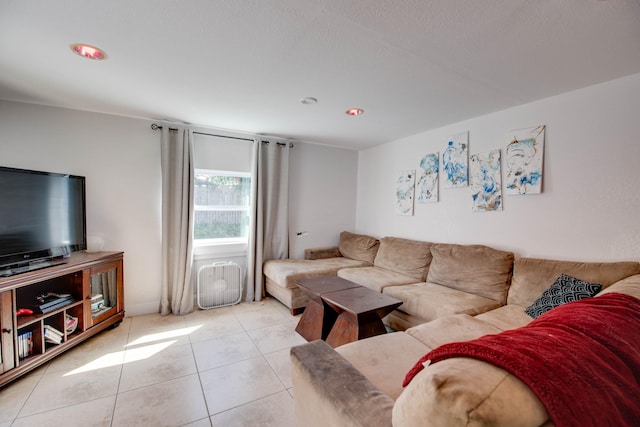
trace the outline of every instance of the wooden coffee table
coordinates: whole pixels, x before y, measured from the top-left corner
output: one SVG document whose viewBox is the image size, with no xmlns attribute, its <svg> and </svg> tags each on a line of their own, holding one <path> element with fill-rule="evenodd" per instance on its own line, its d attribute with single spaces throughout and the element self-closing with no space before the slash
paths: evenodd
<svg viewBox="0 0 640 427">
<path fill-rule="evenodd" d="M 401 301 L 368 288 L 360 286 L 338 291 L 332 292 L 321 295 L 322 300 L 334 310 L 339 315 L 325 341 L 334 348 L 338 346 L 364 338 L 386 333 L 386 329 L 381 319 L 403 303 Z"/>
<path fill-rule="evenodd" d="M 323 294 L 339 291 L 361 286 L 336 276 L 323 276 L 314 278 L 302 279 L 296 282 L 303 292 L 311 299 L 305 308 L 298 324 L 295 330 L 308 341 L 320 339 L 326 339 L 335 321 L 338 316 L 337 312 L 326 306 L 322 299 Z"/>
</svg>

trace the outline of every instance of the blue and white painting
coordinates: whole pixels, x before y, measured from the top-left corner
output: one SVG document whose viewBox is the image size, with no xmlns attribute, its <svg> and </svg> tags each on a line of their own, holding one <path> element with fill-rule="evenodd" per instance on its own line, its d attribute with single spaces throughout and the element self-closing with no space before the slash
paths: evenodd
<svg viewBox="0 0 640 427">
<path fill-rule="evenodd" d="M 420 161 L 420 169 L 417 178 L 417 195 L 416 199 L 418 203 L 438 202 L 439 161 L 439 152 L 426 154 Z"/>
<path fill-rule="evenodd" d="M 502 210 L 501 165 L 501 151 L 497 149 L 490 152 L 471 155 L 470 160 L 470 183 L 472 191 L 473 206 L 472 211 L 495 211 Z"/>
<path fill-rule="evenodd" d="M 396 201 L 397 213 L 400 215 L 413 215 L 414 205 L 415 172 L 415 170 L 402 170 L 398 176 L 396 190 Z"/>
<path fill-rule="evenodd" d="M 444 188 L 456 188 L 468 186 L 468 132 L 463 132 L 449 137 L 442 153 L 442 173 L 444 177 L 443 184 Z"/>
<path fill-rule="evenodd" d="M 505 190 L 506 194 L 513 195 L 538 194 L 542 192 L 542 176 L 543 158 L 545 125 L 513 131 L 509 134 L 505 158 L 506 165 Z"/>
</svg>

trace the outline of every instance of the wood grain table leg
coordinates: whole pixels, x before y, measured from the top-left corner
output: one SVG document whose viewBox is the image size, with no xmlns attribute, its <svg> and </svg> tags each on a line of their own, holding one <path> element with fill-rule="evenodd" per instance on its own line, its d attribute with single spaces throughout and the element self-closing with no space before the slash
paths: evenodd
<svg viewBox="0 0 640 427">
<path fill-rule="evenodd" d="M 321 339 L 322 335 L 322 324 L 324 309 L 323 304 L 313 300 L 310 300 L 304 310 L 296 327 L 295 331 L 308 341 L 311 341 Z"/>
<path fill-rule="evenodd" d="M 358 315 L 343 310 L 339 315 L 326 339 L 327 343 L 334 348 L 347 343 L 374 336 L 386 333 L 386 329 L 380 317 L 374 312 Z"/>
<path fill-rule="evenodd" d="M 308 341 L 320 339 L 326 339 L 334 324 L 338 314 L 333 310 L 325 305 L 319 297 L 314 297 L 306 306 L 295 330 L 299 334 Z"/>
</svg>

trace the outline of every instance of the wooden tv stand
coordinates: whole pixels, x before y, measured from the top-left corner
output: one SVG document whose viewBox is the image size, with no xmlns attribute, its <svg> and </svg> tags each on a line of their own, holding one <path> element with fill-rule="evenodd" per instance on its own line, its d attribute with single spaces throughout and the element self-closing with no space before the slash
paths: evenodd
<svg viewBox="0 0 640 427">
<path fill-rule="evenodd" d="M 124 317 L 123 252 L 101 252 L 95 253 L 73 252 L 64 264 L 7 277 L 0 278 L 0 387 L 12 381 L 107 328 L 117 326 Z M 56 344 L 45 338 L 45 334 L 52 335 L 51 328 L 61 332 L 60 343 Z M 33 314 L 20 314 L 21 307 L 33 310 Z M 54 294 L 44 299 L 50 293 Z"/>
</svg>

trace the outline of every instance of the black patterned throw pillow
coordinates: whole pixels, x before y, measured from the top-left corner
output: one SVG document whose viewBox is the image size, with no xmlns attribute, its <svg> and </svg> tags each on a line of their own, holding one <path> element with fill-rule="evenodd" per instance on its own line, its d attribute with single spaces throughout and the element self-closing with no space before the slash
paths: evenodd
<svg viewBox="0 0 640 427">
<path fill-rule="evenodd" d="M 583 281 L 567 275 L 561 274 L 556 280 L 532 305 L 525 309 L 525 312 L 532 317 L 536 318 L 549 310 L 565 303 L 579 300 L 584 298 L 591 297 L 598 293 L 602 287 L 600 284 L 595 284 Z"/>
</svg>

